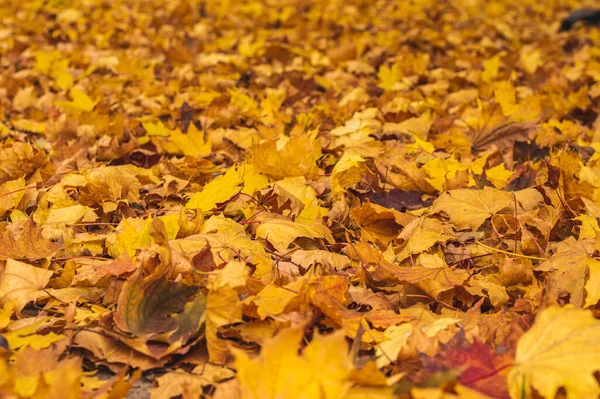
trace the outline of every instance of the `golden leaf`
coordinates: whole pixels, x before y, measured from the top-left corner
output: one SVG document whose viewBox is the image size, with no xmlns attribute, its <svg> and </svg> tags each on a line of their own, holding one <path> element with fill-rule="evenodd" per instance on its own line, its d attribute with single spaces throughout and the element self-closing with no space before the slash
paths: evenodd
<svg viewBox="0 0 600 399">
<path fill-rule="evenodd" d="M 482 191 L 465 189 L 461 190 L 452 190 L 442 194 L 434 203 L 432 209 L 432 213 L 442 212 L 448 215 L 450 223 L 454 224 L 460 230 L 469 228 L 474 231 L 478 229 L 484 221 L 493 215 L 506 208 L 514 207 L 514 199 L 513 194 L 506 192 L 486 187 Z"/>
<path fill-rule="evenodd" d="M 274 338 L 266 342 L 258 359 L 251 359 L 243 352 L 235 351 L 236 358 L 237 378 L 240 384 L 241 393 L 244 398 L 268 399 L 305 398 L 339 398 L 350 386 L 348 379 L 352 370 L 352 365 L 347 353 L 348 349 L 346 341 L 343 334 L 339 332 L 328 336 L 316 335 L 313 340 L 304 350 L 302 354 L 298 356 L 298 348 L 302 334 L 302 329 L 287 329 L 282 331 Z"/>
<path fill-rule="evenodd" d="M 53 272 L 11 259 L 7 259 L 2 275 L 2 279 L 0 282 L 0 304 L 5 305 L 9 303 L 13 304 L 16 311 L 20 312 L 25 305 L 38 299 L 49 297 L 44 289 L 47 285 Z"/>
<path fill-rule="evenodd" d="M 578 309 L 571 306 L 561 308 L 553 306 L 540 312 L 533 327 L 520 338 L 517 347 L 514 364 L 507 377 L 512 398 L 532 397 L 532 387 L 545 398 L 553 398 L 561 386 L 566 389 L 568 398 L 597 397 L 600 393 L 600 388 L 593 374 L 600 369 L 600 348 L 597 337 L 600 333 L 600 321 L 596 320 L 590 311 Z"/>
<path fill-rule="evenodd" d="M 212 211 L 217 205 L 227 201 L 240 192 L 243 181 L 234 167 L 230 167 L 225 174 L 216 178 L 203 187 L 202 191 L 195 193 L 190 199 L 186 205 L 187 208 L 194 209 L 199 209 L 205 212 Z"/>
</svg>

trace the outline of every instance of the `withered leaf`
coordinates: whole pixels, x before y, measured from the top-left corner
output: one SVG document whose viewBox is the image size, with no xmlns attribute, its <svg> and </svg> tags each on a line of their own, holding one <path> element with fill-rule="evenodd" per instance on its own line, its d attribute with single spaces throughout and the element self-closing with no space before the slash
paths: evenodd
<svg viewBox="0 0 600 399">
<path fill-rule="evenodd" d="M 141 268 L 131 276 L 123 286 L 115 315 L 115 320 L 120 329 L 138 336 L 150 336 L 172 331 L 179 328 L 179 318 L 189 316 L 188 312 L 192 312 L 197 315 L 198 320 L 204 311 L 203 307 L 192 307 L 186 310 L 186 305 L 197 291 L 195 287 L 188 286 L 182 283 L 167 281 L 162 275 L 157 279 L 144 278 Z"/>
<path fill-rule="evenodd" d="M 25 221 L 16 222 L 10 225 L 8 229 L 0 234 L 0 259 L 27 259 L 31 261 L 47 258 L 57 252 L 61 245 L 58 243 L 45 239 L 42 235 L 41 229 L 32 220 L 23 220 Z"/>
<path fill-rule="evenodd" d="M 133 387 L 158 398 L 390 398 L 401 393 L 413 398 L 598 397 L 598 352 L 594 341 L 600 295 L 600 52 L 597 26 L 559 31 L 561 21 L 594 1 L 562 1 L 534 6 L 532 1 L 428 0 L 398 2 L 354 0 L 217 1 L 155 0 L 101 1 L 0 1 L 0 392 L 9 397 L 124 398 L 143 370 L 160 374 L 151 390 L 147 378 Z M 118 373 L 110 379 L 102 369 Z"/>
</svg>

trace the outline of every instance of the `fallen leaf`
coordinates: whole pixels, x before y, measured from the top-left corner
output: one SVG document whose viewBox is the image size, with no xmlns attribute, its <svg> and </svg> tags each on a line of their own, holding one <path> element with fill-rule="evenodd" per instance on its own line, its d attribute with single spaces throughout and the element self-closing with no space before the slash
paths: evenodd
<svg viewBox="0 0 600 399">
<path fill-rule="evenodd" d="M 313 239 L 320 238 L 330 243 L 335 242 L 329 230 L 321 224 L 316 223 L 311 225 L 302 224 L 280 219 L 271 219 L 261 223 L 257 229 L 256 236 L 266 240 L 270 243 L 278 250 L 282 251 L 286 250 L 293 241 L 300 237 L 312 238 Z"/>
<path fill-rule="evenodd" d="M 205 212 L 212 211 L 217 205 L 227 201 L 240 192 L 243 181 L 241 179 L 235 168 L 231 167 L 224 175 L 218 177 L 206 185 L 201 191 L 194 194 L 190 199 L 186 205 L 187 208 L 194 209 L 199 209 Z"/>
<path fill-rule="evenodd" d="M 561 387 L 566 389 L 567 397 L 594 397 L 600 393 L 600 389 L 593 373 L 598 371 L 600 363 L 600 351 L 597 344 L 597 336 L 600 329 L 600 322 L 594 318 L 590 311 L 578 309 L 571 306 L 562 307 L 549 307 L 541 312 L 532 328 L 522 336 L 517 345 L 514 364 L 507 376 L 511 397 L 518 398 L 525 395 L 529 398 L 534 387 L 543 397 L 553 397 Z"/>
<path fill-rule="evenodd" d="M 19 312 L 29 303 L 49 296 L 45 289 L 53 273 L 52 271 L 29 265 L 12 259 L 8 259 L 2 273 L 2 279 L 0 282 L 0 304 L 5 305 L 11 303 L 14 307 L 15 311 Z"/>
<path fill-rule="evenodd" d="M 32 261 L 42 259 L 53 255 L 60 248 L 60 244 L 48 240 L 43 237 L 40 228 L 33 222 L 29 220 L 16 222 L 11 225 L 9 230 L 4 232 L 0 236 L 0 259 L 27 259 Z"/>
<path fill-rule="evenodd" d="M 302 136 L 298 136 L 284 141 L 284 145 L 280 146 L 277 139 L 268 140 L 262 143 L 257 143 L 253 148 L 253 155 L 252 162 L 257 171 L 273 178 L 277 179 L 281 179 L 285 177 L 302 176 L 313 178 L 319 174 L 320 170 L 316 164 L 317 159 L 321 156 L 321 146 L 319 141 L 314 134 L 308 133 Z"/>
<path fill-rule="evenodd" d="M 282 331 L 274 338 L 265 344 L 258 359 L 251 359 L 244 353 L 236 350 L 236 367 L 238 371 L 237 376 L 240 386 L 242 397 L 253 398 L 287 398 L 312 397 L 335 398 L 341 397 L 350 385 L 348 379 L 353 368 L 347 353 L 347 345 L 343 334 L 338 333 L 328 336 L 316 335 L 299 356 L 298 349 L 303 330 L 286 329 Z"/>
<path fill-rule="evenodd" d="M 514 198 L 510 193 L 486 187 L 483 191 L 469 190 L 452 190 L 442 194 L 434 203 L 432 207 L 432 212 L 442 212 L 448 215 L 450 223 L 454 224 L 459 229 L 470 229 L 474 231 L 478 229 L 485 220 L 506 208 L 514 207 Z"/>
</svg>

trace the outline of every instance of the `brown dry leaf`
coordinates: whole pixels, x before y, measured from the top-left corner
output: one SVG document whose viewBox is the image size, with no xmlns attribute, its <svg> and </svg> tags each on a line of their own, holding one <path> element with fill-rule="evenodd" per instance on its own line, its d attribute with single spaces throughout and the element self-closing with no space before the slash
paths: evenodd
<svg viewBox="0 0 600 399">
<path fill-rule="evenodd" d="M 126 252 L 123 252 L 119 258 L 111 261 L 110 260 L 102 261 L 94 259 L 88 264 L 83 264 L 77 268 L 77 273 L 73 280 L 73 284 L 79 281 L 87 281 L 90 283 L 95 285 L 99 280 L 108 276 L 120 276 L 132 272 L 136 269 L 136 266 Z"/>
<path fill-rule="evenodd" d="M 35 172 L 43 168 L 48 167 L 46 174 L 51 173 L 51 168 L 48 164 L 47 154 L 42 150 L 28 143 L 14 142 L 9 144 L 4 144 L 0 149 L 0 183 L 4 183 L 10 180 L 14 180 L 20 178 L 29 178 Z"/>
<path fill-rule="evenodd" d="M 203 387 L 211 385 L 215 383 L 212 379 L 199 375 L 183 372 L 185 371 L 176 371 L 160 376 L 156 381 L 157 386 L 152 388 L 150 391 L 150 398 L 169 398 L 181 396 L 183 398 L 199 397 L 202 393 Z"/>
<path fill-rule="evenodd" d="M 179 325 L 178 319 L 171 316 L 182 312 L 190 296 L 194 293 L 195 289 L 180 283 L 172 283 L 162 279 L 154 280 L 144 279 L 140 269 L 128 279 L 123 287 L 119 299 L 115 320 L 118 326 L 124 331 L 140 336 L 164 333 L 176 329 Z"/>
<path fill-rule="evenodd" d="M 59 243 L 49 241 L 43 237 L 41 229 L 32 221 L 28 220 L 19 221 L 11 224 L 7 230 L 0 234 L 0 258 L 5 259 L 27 259 L 31 261 L 37 260 L 49 257 L 58 251 L 61 246 Z"/>
<path fill-rule="evenodd" d="M 497 146 L 502 149 L 509 147 L 514 144 L 515 141 L 526 141 L 532 138 L 532 136 L 537 127 L 534 122 L 521 122 L 519 123 L 510 123 L 502 124 L 491 130 L 479 132 L 475 137 L 473 141 L 473 146 L 478 150 L 484 150 L 493 145 Z"/>
<path fill-rule="evenodd" d="M 135 336 L 152 338 L 169 332 L 166 343 L 183 345 L 192 335 L 198 332 L 202 325 L 206 302 L 205 296 L 195 287 L 179 282 L 169 281 L 172 273 L 171 250 L 168 244 L 167 235 L 164 225 L 159 219 L 154 219 L 150 232 L 157 244 L 155 250 L 150 249 L 138 256 L 139 263 L 136 267 L 136 271 L 125 281 L 120 292 L 114 317 L 117 325 L 120 329 Z"/>
<path fill-rule="evenodd" d="M 138 352 L 126 345 L 118 341 L 118 339 L 109 337 L 104 334 L 102 330 L 92 330 L 88 331 L 84 330 L 75 335 L 73 342 L 75 346 L 86 349 L 92 353 L 96 361 L 106 361 L 111 369 L 115 371 L 128 365 L 144 370 L 152 369 L 165 363 L 167 359 L 163 360 L 155 359 Z"/>
<path fill-rule="evenodd" d="M 405 226 L 413 219 L 409 216 L 402 213 L 373 203 L 367 202 L 359 208 L 354 208 L 351 213 L 352 217 L 358 225 L 372 242 L 378 240 L 385 244 L 387 244 L 396 238 L 403 226 Z"/>
</svg>

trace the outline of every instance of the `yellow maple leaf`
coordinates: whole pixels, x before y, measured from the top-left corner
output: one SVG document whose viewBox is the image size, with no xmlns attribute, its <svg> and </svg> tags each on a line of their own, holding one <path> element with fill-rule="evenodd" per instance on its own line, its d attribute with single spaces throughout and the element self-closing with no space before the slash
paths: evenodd
<svg viewBox="0 0 600 399">
<path fill-rule="evenodd" d="M 450 222 L 460 229 L 471 228 L 474 232 L 489 217 L 507 207 L 514 207 L 514 198 L 511 193 L 487 187 L 482 190 L 473 190 L 467 189 L 451 190 L 442 194 L 434 203 L 432 209 L 432 213 L 443 212 L 449 216 Z"/>
<path fill-rule="evenodd" d="M 383 367 L 397 360 L 399 354 L 402 349 L 407 343 L 414 326 L 408 323 L 404 323 L 397 326 L 391 326 L 387 328 L 384 334 L 386 339 L 377 346 L 376 353 L 377 358 L 376 363 L 378 367 Z"/>
<path fill-rule="evenodd" d="M 335 242 L 328 228 L 321 224 L 317 223 L 310 225 L 302 224 L 280 219 L 273 219 L 267 220 L 261 223 L 256 232 L 256 236 L 264 239 L 268 241 L 277 249 L 283 251 L 295 240 L 300 237 L 313 238 L 321 238 L 331 243 Z"/>
<path fill-rule="evenodd" d="M 501 53 L 494 56 L 483 61 L 484 71 L 482 75 L 482 80 L 488 83 L 493 81 L 498 75 L 499 70 L 501 62 L 501 58 L 504 54 Z"/>
<path fill-rule="evenodd" d="M 7 302 L 7 304 L 6 302 L 1 310 L 0 308 L 0 330 L 3 329 L 8 326 L 11 322 L 11 316 L 13 315 L 14 311 L 14 304 L 11 302 Z"/>
<path fill-rule="evenodd" d="M 0 182 L 3 183 L 10 180 L 14 180 L 23 177 L 27 178 L 37 170 L 45 165 L 48 161 L 45 152 L 37 146 L 31 145 L 30 143 L 14 142 L 9 141 L 0 147 Z"/>
<path fill-rule="evenodd" d="M 310 266 L 316 263 L 332 268 L 336 270 L 341 270 L 350 265 L 350 259 L 343 255 L 323 250 L 304 250 L 302 251 L 297 251 L 292 254 L 292 261 L 301 265 L 306 269 Z"/>
<path fill-rule="evenodd" d="M 591 311 L 579 309 L 567 304 L 564 308 L 552 306 L 538 314 L 535 325 L 518 340 L 514 364 L 507 377 L 511 398 L 532 398 L 532 387 L 545 398 L 553 398 L 561 387 L 566 388 L 567 398 L 596 398 L 600 393 L 600 388 L 593 373 L 600 370 L 600 347 L 598 339 L 600 332 L 600 321 L 595 319 Z"/>
<path fill-rule="evenodd" d="M 18 111 L 22 111 L 29 107 L 33 105 L 37 97 L 34 90 L 35 88 L 32 86 L 20 89 L 15 95 L 13 101 L 13 108 Z"/>
<path fill-rule="evenodd" d="M 64 58 L 60 51 L 56 50 L 55 51 L 49 52 L 40 51 L 36 53 L 35 58 L 36 59 L 34 67 L 36 70 L 44 74 L 50 75 L 54 69 L 62 69 L 68 67 L 68 60 Z"/>
<path fill-rule="evenodd" d="M 447 159 L 435 158 L 427 162 L 422 168 L 428 175 L 425 179 L 428 183 L 440 192 L 446 188 L 446 182 L 450 180 L 456 176 L 458 172 L 469 169 L 469 165 L 458 162 L 454 157 Z"/>
<path fill-rule="evenodd" d="M 364 157 L 374 157 L 380 154 L 383 149 L 383 144 L 372 136 L 380 132 L 382 124 L 379 119 L 381 118 L 381 111 L 376 108 L 368 108 L 361 111 L 355 112 L 350 119 L 346 121 L 344 125 L 336 127 L 330 132 L 333 137 L 332 147 L 339 147 L 354 151 Z"/>
<path fill-rule="evenodd" d="M 203 91 L 201 92 L 193 92 L 191 97 L 193 105 L 200 107 L 206 107 L 210 106 L 213 101 L 217 98 L 221 97 L 222 95 L 221 93 L 214 91 Z"/>
<path fill-rule="evenodd" d="M 170 139 L 174 145 L 175 144 L 179 151 L 185 155 L 202 158 L 201 157 L 209 156 L 212 150 L 211 142 L 205 140 L 203 132 L 199 131 L 193 123 L 191 123 L 187 132 L 187 134 L 183 134 L 179 129 L 174 130 L 170 132 Z"/>
<path fill-rule="evenodd" d="M 34 398 L 52 398 L 61 397 L 67 399 L 74 399 L 82 397 L 81 386 L 81 381 L 82 371 L 81 367 L 82 359 L 74 357 L 60 362 L 57 367 L 44 373 L 40 383 L 35 393 Z"/>
<path fill-rule="evenodd" d="M 66 70 L 62 70 L 64 71 L 60 71 L 55 74 L 55 80 L 58 87 L 63 90 L 67 90 L 71 88 L 73 86 L 74 82 L 74 77 Z"/>
<path fill-rule="evenodd" d="M 201 374 L 200 375 L 186 372 L 182 370 L 177 370 L 163 375 L 158 378 L 156 386 L 150 389 L 151 397 L 158 398 L 171 398 L 177 396 L 187 397 L 186 395 L 201 397 L 203 387 L 214 384 L 216 381 Z M 210 366 L 208 362 L 205 366 Z"/>
<path fill-rule="evenodd" d="M 187 208 L 192 209 L 199 209 L 205 212 L 211 211 L 219 204 L 227 201 L 240 192 L 243 181 L 242 178 L 234 166 L 229 168 L 225 174 L 216 178 L 203 187 L 202 191 L 195 193 L 190 199 L 186 205 Z"/>
<path fill-rule="evenodd" d="M 99 99 L 93 100 L 83 91 L 75 88 L 71 88 L 70 93 L 72 101 L 57 101 L 56 104 L 65 109 L 69 111 L 76 112 L 88 112 L 92 111 L 100 100 Z"/>
<path fill-rule="evenodd" d="M 352 370 L 352 364 L 348 354 L 348 347 L 343 333 L 339 331 L 328 336 L 316 335 L 311 343 L 304 350 L 302 354 L 298 356 L 298 347 L 303 334 L 303 329 L 288 329 L 282 331 L 274 338 L 266 342 L 259 357 L 255 359 L 250 359 L 247 354 L 241 351 L 235 351 L 236 360 L 237 376 L 243 398 L 251 399 L 301 399 L 318 398 L 327 399 L 340 398 L 346 392 L 350 385 L 348 379 Z"/>
<path fill-rule="evenodd" d="M 536 72 L 536 71 L 543 63 L 541 58 L 542 52 L 538 49 L 533 48 L 533 46 L 522 46 L 520 53 L 520 61 L 524 68 L 527 73 L 532 74 Z"/>
<path fill-rule="evenodd" d="M 8 342 L 10 348 L 14 350 L 30 347 L 36 350 L 46 348 L 55 342 L 57 342 L 65 338 L 64 335 L 51 332 L 44 335 L 37 333 L 37 329 L 41 327 L 40 323 L 35 323 L 24 327 L 4 334 L 4 336 Z"/>
<path fill-rule="evenodd" d="M 59 88 L 66 90 L 70 88 L 73 84 L 74 78 L 68 71 L 69 61 L 60 51 L 56 50 L 50 52 L 38 51 L 35 56 L 36 61 L 34 67 L 38 71 L 46 75 L 48 75 L 54 78 Z"/>
<path fill-rule="evenodd" d="M 322 172 L 315 162 L 321 157 L 322 152 L 320 140 L 316 138 L 316 132 L 290 138 L 284 137 L 280 139 L 273 139 L 254 145 L 252 149 L 253 156 L 252 161 L 257 171 L 273 178 L 280 179 L 287 177 L 300 176 L 304 176 L 308 178 L 315 178 Z"/>
<path fill-rule="evenodd" d="M 407 258 L 414 254 L 417 254 L 430 249 L 434 245 L 439 242 L 444 242 L 453 236 L 451 229 L 438 220 L 433 218 L 422 217 L 414 220 L 406 225 L 398 237 L 402 239 L 406 240 L 406 244 L 395 258 L 399 261 Z"/>
<path fill-rule="evenodd" d="M 135 255 L 137 250 L 141 249 L 148 246 L 153 242 L 150 233 L 150 227 L 152 223 L 152 218 L 145 219 L 135 218 L 124 218 L 119 224 L 115 232 L 108 236 L 106 240 L 108 251 L 113 257 L 118 258 L 121 254 L 125 252 L 131 257 Z"/>
<path fill-rule="evenodd" d="M 491 303 L 496 309 L 500 309 L 510 298 L 504 286 L 500 285 L 498 281 L 491 277 L 480 275 L 474 275 L 468 282 L 468 286 L 463 287 L 470 293 L 476 295 L 489 298 Z"/>
<path fill-rule="evenodd" d="M 260 111 L 258 103 L 249 95 L 245 93 L 241 90 L 237 88 L 227 90 L 230 95 L 230 104 L 233 106 L 238 108 L 241 113 L 249 117 L 257 117 Z"/>
<path fill-rule="evenodd" d="M 155 123 L 149 122 L 142 122 L 142 126 L 146 131 L 148 136 L 152 136 L 167 137 L 169 136 L 169 133 L 167 129 L 164 124 L 160 121 L 159 121 Z"/>
<path fill-rule="evenodd" d="M 281 287 L 271 284 L 269 284 L 263 289 L 253 298 L 253 302 L 257 305 L 257 312 L 262 321 L 268 316 L 281 314 L 292 299 L 298 297 L 299 293 L 295 292 L 292 288 L 285 287 Z"/>
<path fill-rule="evenodd" d="M 539 96 L 533 95 L 527 97 L 521 101 L 517 101 L 517 93 L 511 82 L 507 81 L 501 81 L 494 84 L 494 91 L 495 101 L 501 105 L 502 113 L 505 116 L 510 117 L 513 121 L 518 122 L 533 120 L 537 119 L 541 112 L 541 100 Z"/>
<path fill-rule="evenodd" d="M 351 214 L 354 220 L 362 230 L 363 234 L 371 241 L 379 240 L 386 245 L 397 237 L 400 231 L 402 226 L 407 224 L 414 219 L 394 209 L 390 209 L 370 202 L 366 202 L 359 208 L 352 209 Z"/>
<path fill-rule="evenodd" d="M 260 108 L 260 112 L 261 114 L 260 119 L 262 123 L 268 126 L 272 125 L 277 121 L 278 117 L 278 111 L 285 99 L 287 94 L 285 90 L 281 89 L 266 88 L 266 97 L 261 101 Z"/>
<path fill-rule="evenodd" d="M 500 81 L 494 83 L 494 97 L 496 102 L 500 105 L 502 109 L 502 113 L 506 116 L 508 116 L 514 112 L 516 107 L 515 106 L 517 102 L 516 95 L 516 91 L 511 82 L 507 81 Z"/>
<path fill-rule="evenodd" d="M 296 205 L 292 205 L 292 212 L 297 215 L 294 221 L 306 224 L 312 224 L 316 222 L 320 222 L 321 218 L 328 210 L 320 206 L 316 191 L 310 185 L 306 178 L 301 176 L 286 178 L 275 183 L 273 188 L 281 199 L 285 198 L 285 200 L 289 199 Z"/>
<path fill-rule="evenodd" d="M 513 172 L 506 169 L 503 163 L 491 168 L 486 170 L 486 176 L 491 183 L 498 189 L 503 188 L 507 183 L 510 178 L 513 174 Z"/>
<path fill-rule="evenodd" d="M 92 208 L 78 204 L 76 205 L 54 209 L 50 209 L 47 218 L 43 223 L 59 223 L 72 224 L 82 222 L 93 222 L 99 217 Z"/>
<path fill-rule="evenodd" d="M 238 171 L 240 178 L 243 182 L 243 187 L 241 192 L 245 194 L 252 195 L 258 190 L 265 188 L 269 183 L 268 177 L 256 171 L 255 165 L 244 163 L 238 169 Z"/>
</svg>

